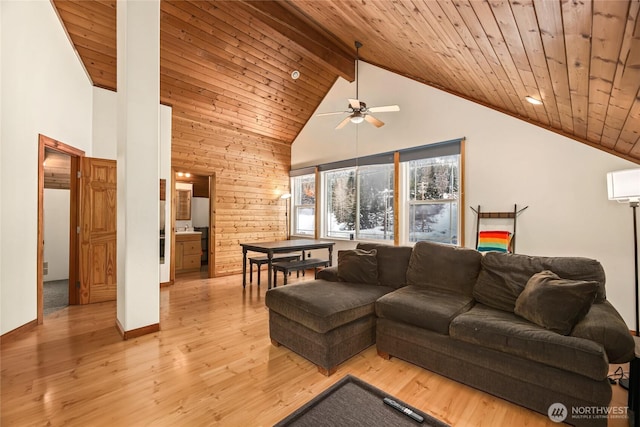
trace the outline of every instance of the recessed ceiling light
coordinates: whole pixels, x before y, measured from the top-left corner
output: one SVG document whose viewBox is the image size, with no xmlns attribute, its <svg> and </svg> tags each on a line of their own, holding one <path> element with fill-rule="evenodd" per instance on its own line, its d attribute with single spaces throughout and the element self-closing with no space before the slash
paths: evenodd
<svg viewBox="0 0 640 427">
<path fill-rule="evenodd" d="M 300 72 L 298 70 L 294 70 L 291 74 L 291 78 L 295 80 L 297 80 L 300 76 Z"/>
<path fill-rule="evenodd" d="M 543 103 L 541 100 L 534 98 L 530 96 L 526 96 L 525 99 L 525 100 L 534 105 L 542 105 Z"/>
</svg>

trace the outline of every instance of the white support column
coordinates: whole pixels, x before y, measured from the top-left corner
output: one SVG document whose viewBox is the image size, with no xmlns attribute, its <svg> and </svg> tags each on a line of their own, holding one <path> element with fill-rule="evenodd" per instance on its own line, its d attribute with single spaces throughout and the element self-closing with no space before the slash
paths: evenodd
<svg viewBox="0 0 640 427">
<path fill-rule="evenodd" d="M 160 0 L 117 0 L 117 59 L 118 133 L 117 156 L 118 178 L 117 196 L 118 214 L 118 253 L 117 322 L 126 339 L 158 330 L 159 325 L 159 178 L 160 112 L 159 108 L 160 68 Z"/>
</svg>

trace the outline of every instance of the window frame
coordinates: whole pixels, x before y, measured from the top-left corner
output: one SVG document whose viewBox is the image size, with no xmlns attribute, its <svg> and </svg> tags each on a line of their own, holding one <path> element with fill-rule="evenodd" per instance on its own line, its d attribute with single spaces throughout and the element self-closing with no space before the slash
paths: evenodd
<svg viewBox="0 0 640 427">
<path fill-rule="evenodd" d="M 446 244 L 457 246 L 463 246 L 463 235 L 464 219 L 462 213 L 463 200 L 462 161 L 462 153 L 457 154 L 457 172 L 458 189 L 456 193 L 457 197 L 419 200 L 411 200 L 410 195 L 411 170 L 410 165 L 411 161 L 420 159 L 413 159 L 408 161 L 400 162 L 401 176 L 401 190 L 400 200 L 401 206 L 400 210 L 402 214 L 400 218 L 401 239 L 399 244 L 410 246 L 414 245 L 416 241 L 412 241 L 410 236 L 411 214 L 411 206 L 418 206 L 444 204 L 455 205 L 457 212 L 456 231 L 457 243 L 451 243 L 439 242 Z M 423 158 L 439 158 L 448 156 L 434 156 Z"/>
<path fill-rule="evenodd" d="M 291 192 L 292 196 L 290 200 L 291 206 L 290 236 L 308 238 L 310 237 L 315 238 L 316 234 L 316 226 L 317 222 L 316 218 L 318 201 L 316 174 L 317 173 L 314 172 L 310 173 L 299 174 L 295 176 L 291 176 L 290 180 Z M 297 181 L 310 177 L 313 179 L 314 195 L 314 204 L 296 204 L 297 196 L 297 192 L 302 190 L 302 185 L 298 189 Z M 313 210 L 313 228 L 309 234 L 299 232 L 298 221 L 298 217 L 297 213 L 298 209 L 309 209 L 309 208 Z"/>
<path fill-rule="evenodd" d="M 395 169 L 393 163 L 384 162 L 371 164 L 350 166 L 323 171 L 321 173 L 323 208 L 321 216 L 322 226 L 322 238 L 341 240 L 352 240 L 375 243 L 394 242 L 395 234 L 392 227 L 389 238 L 378 239 L 366 236 L 362 236 L 360 216 L 361 214 L 361 199 L 362 181 L 368 168 L 383 167 L 390 167 L 389 174 L 390 182 L 389 186 L 393 189 Z M 344 231 L 349 234 L 349 238 L 334 235 L 330 235 L 329 224 L 329 192 L 328 178 L 330 174 L 339 171 L 353 171 L 355 184 L 355 218 L 353 230 Z M 388 219 L 391 215 L 391 225 L 395 220 L 394 205 L 392 201 L 388 206 L 386 204 L 385 214 Z M 395 189 L 392 193 L 391 200 L 395 197 Z M 384 188 L 388 191 L 390 189 Z"/>
<path fill-rule="evenodd" d="M 409 228 L 411 206 L 442 203 L 455 204 L 457 208 L 457 243 L 448 244 L 465 247 L 465 217 L 464 213 L 465 199 L 465 181 L 464 177 L 465 163 L 465 137 L 451 140 L 393 151 L 359 158 L 343 160 L 308 168 L 291 171 L 291 185 L 292 191 L 294 186 L 293 178 L 312 168 L 315 172 L 315 205 L 314 209 L 315 237 L 334 240 L 351 240 L 411 246 L 415 243 L 410 241 Z M 388 164 L 393 165 L 393 186 L 392 201 L 388 208 L 393 219 L 391 230 L 392 239 L 373 239 L 360 237 L 360 222 L 359 218 L 360 206 L 361 176 L 357 168 L 372 165 L 383 165 Z M 410 160 L 441 157 L 449 155 L 457 155 L 457 179 L 458 185 L 457 198 L 417 201 L 409 201 L 409 188 L 410 184 L 408 166 Z M 329 236 L 328 224 L 327 173 L 341 169 L 355 169 L 355 199 L 356 218 L 352 238 Z M 291 220 L 291 235 L 309 238 L 309 235 L 293 234 L 297 227 Z M 296 211 L 292 200 L 292 217 Z"/>
</svg>

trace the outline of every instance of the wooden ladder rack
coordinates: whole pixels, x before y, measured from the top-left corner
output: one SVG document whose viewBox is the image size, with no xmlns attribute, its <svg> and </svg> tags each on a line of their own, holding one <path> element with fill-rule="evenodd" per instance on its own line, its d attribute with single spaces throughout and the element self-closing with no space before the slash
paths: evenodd
<svg viewBox="0 0 640 427">
<path fill-rule="evenodd" d="M 513 231 L 511 239 L 511 252 L 515 253 L 516 222 L 517 216 L 529 207 L 527 206 L 519 210 L 518 211 L 517 204 L 514 204 L 514 211 L 498 212 L 482 212 L 479 204 L 477 210 L 473 207 L 469 207 L 477 214 L 476 235 L 476 242 L 475 247 L 478 248 L 480 229 L 480 219 L 513 219 Z"/>
</svg>

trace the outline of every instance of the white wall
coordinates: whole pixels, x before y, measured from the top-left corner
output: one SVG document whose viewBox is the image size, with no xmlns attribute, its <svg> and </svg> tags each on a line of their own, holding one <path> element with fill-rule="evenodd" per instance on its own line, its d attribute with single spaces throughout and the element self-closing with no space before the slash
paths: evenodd
<svg viewBox="0 0 640 427">
<path fill-rule="evenodd" d="M 70 210 L 70 190 L 66 189 L 45 189 L 43 198 L 44 234 L 44 262 L 48 263 L 48 274 L 43 275 L 44 281 L 62 280 L 69 278 L 69 244 Z"/>
<path fill-rule="evenodd" d="M 402 111 L 395 113 L 381 113 L 374 115 L 387 124 L 378 130 L 367 123 L 357 125 L 349 124 L 339 132 L 333 129 L 342 116 L 312 117 L 292 146 L 292 169 L 348 158 L 466 137 L 465 201 L 466 237 L 465 246 L 473 247 L 475 243 L 475 217 L 469 206 L 481 205 L 483 210 L 500 211 L 513 209 L 514 204 L 530 207 L 518 217 L 517 238 L 517 252 L 534 255 L 563 256 L 583 256 L 597 259 L 603 264 L 607 277 L 608 297 L 632 328 L 634 323 L 633 284 L 634 267 L 631 210 L 627 206 L 608 201 L 605 176 L 608 171 L 638 167 L 632 163 L 514 118 L 361 62 L 359 96 L 370 106 L 398 104 Z M 346 98 L 355 96 L 355 86 L 339 78 L 316 112 L 343 111 L 347 105 Z"/>
<path fill-rule="evenodd" d="M 2 236 L 0 243 L 2 255 L 0 262 L 0 333 L 6 333 L 37 318 L 36 264 L 37 230 L 37 153 L 39 133 L 58 140 L 91 154 L 91 125 L 92 95 L 91 84 L 68 40 L 50 2 L 46 1 L 4 1 L 0 2 L 1 11 L 0 47 L 2 83 L 1 92 L 1 132 L 2 156 L 0 168 L 0 182 L 2 197 L 0 232 Z"/>
<path fill-rule="evenodd" d="M 113 91 L 107 90 L 101 88 L 93 87 L 93 100 L 92 119 L 93 123 L 92 132 L 92 142 L 93 156 L 97 158 L 117 160 L 117 93 Z"/>
<path fill-rule="evenodd" d="M 0 243 L 0 334 L 5 331 L 2 326 L 3 321 L 1 297 L 2 297 L 2 281 L 3 273 L 2 269 L 3 249 L 3 245 Z M 0 100 L 3 99 L 2 95 L 3 79 L 2 67 L 3 62 L 2 57 L 2 45 L 5 38 L 0 28 Z M 3 109 L 2 106 L 3 102 L 0 101 L 0 177 L 3 177 L 2 172 L 2 166 L 3 162 L 2 157 L 3 146 L 2 141 L 2 113 Z M 4 240 L 2 236 L 2 228 L 3 230 L 2 221 L 2 186 L 0 182 L 0 242 Z M 0 26 L 2 23 L 2 2 L 0 2 Z"/>
<path fill-rule="evenodd" d="M 160 1 L 118 1 L 117 12 L 117 86 L 117 120 L 118 136 L 117 140 L 118 212 L 117 230 L 118 240 L 117 321 L 125 332 L 159 323 L 159 205 L 160 151 L 160 28 Z"/>
</svg>

